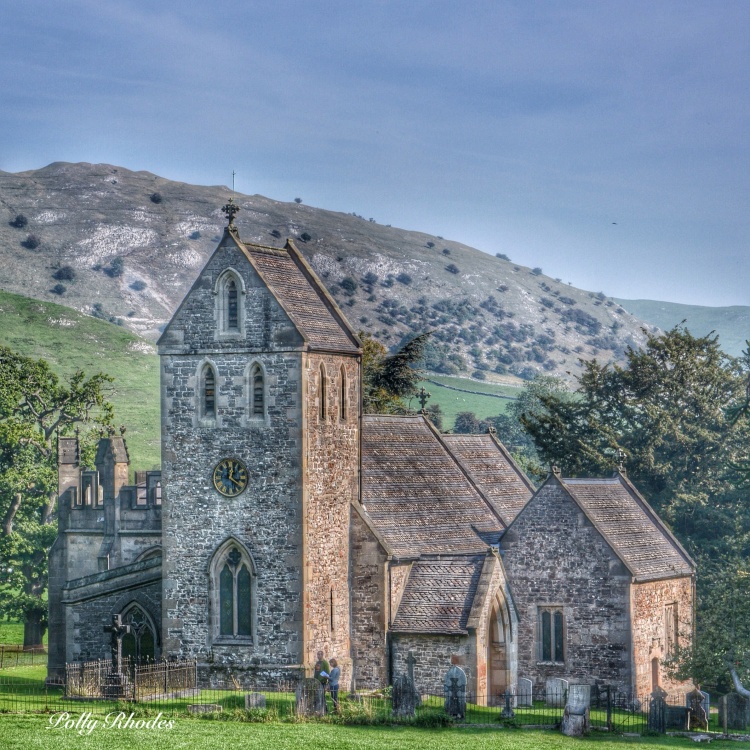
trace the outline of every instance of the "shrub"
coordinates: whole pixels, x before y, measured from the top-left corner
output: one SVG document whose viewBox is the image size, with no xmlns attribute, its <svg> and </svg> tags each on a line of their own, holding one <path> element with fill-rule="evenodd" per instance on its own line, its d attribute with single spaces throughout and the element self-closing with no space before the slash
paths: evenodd
<svg viewBox="0 0 750 750">
<path fill-rule="evenodd" d="M 273 230 L 272 230 L 270 234 L 275 238 L 280 238 L 281 236 L 281 234 L 279 230 L 275 229 Z"/>
<path fill-rule="evenodd" d="M 111 263 L 109 267 L 105 269 L 105 273 L 112 278 L 116 278 L 121 276 L 124 271 L 124 259 L 120 257 L 116 257 Z"/>
<path fill-rule="evenodd" d="M 504 253 L 496 253 L 496 257 L 503 260 L 507 261 L 511 261 L 508 255 Z"/>
<path fill-rule="evenodd" d="M 374 272 L 369 272 L 362 277 L 362 281 L 365 285 L 372 286 L 377 283 L 378 277 Z"/>
<path fill-rule="evenodd" d="M 29 234 L 26 239 L 21 243 L 24 247 L 28 249 L 33 250 L 39 247 L 41 243 L 40 239 L 37 235 Z"/>
<path fill-rule="evenodd" d="M 445 267 L 447 271 L 453 274 L 460 274 L 460 269 L 454 264 L 452 263 Z"/>
<path fill-rule="evenodd" d="M 471 373 L 471 377 L 480 380 L 485 380 L 486 378 L 485 372 L 482 371 L 477 369 Z"/>
<path fill-rule="evenodd" d="M 201 233 L 199 230 L 195 230 L 189 235 L 189 239 L 193 240 L 197 240 L 201 237 Z"/>
<path fill-rule="evenodd" d="M 147 287 L 147 283 L 142 280 L 136 280 L 130 284 L 130 288 L 135 291 L 138 292 L 145 290 Z"/>
<path fill-rule="evenodd" d="M 55 271 L 53 275 L 53 279 L 60 281 L 73 281 L 76 277 L 76 273 L 74 269 L 70 266 L 63 266 Z"/>
<path fill-rule="evenodd" d="M 59 283 L 58 282 L 50 291 L 53 293 L 61 296 L 62 295 L 66 292 L 66 288 L 63 284 Z"/>
<path fill-rule="evenodd" d="M 300 235 L 300 239 L 306 242 L 311 241 L 312 237 L 309 233 L 305 232 Z"/>
<path fill-rule="evenodd" d="M 447 256 L 451 254 L 451 253 L 450 249 L 446 248 L 443 248 L 442 253 Z"/>
<path fill-rule="evenodd" d="M 412 282 L 412 278 L 408 273 L 403 272 L 398 274 L 397 281 L 405 285 L 410 285 Z"/>
<path fill-rule="evenodd" d="M 298 197 L 297 196 L 294 200 L 295 203 L 300 204 L 302 203 L 302 199 Z"/>
<path fill-rule="evenodd" d="M 541 267 L 536 267 L 532 269 L 531 273 L 534 275 L 541 275 L 543 272 Z"/>
<path fill-rule="evenodd" d="M 23 214 L 19 213 L 15 217 L 12 221 L 9 222 L 9 225 L 15 228 L 19 228 L 20 229 L 26 227 L 28 223 L 28 219 Z"/>
<path fill-rule="evenodd" d="M 553 302 L 555 301 L 548 297 L 542 297 L 541 300 L 540 300 L 543 306 L 549 308 L 553 308 L 555 303 Z"/>
<path fill-rule="evenodd" d="M 160 193 L 156 192 L 155 192 L 150 195 L 150 200 L 155 204 L 160 204 L 162 201 L 162 197 Z"/>
<path fill-rule="evenodd" d="M 347 276 L 340 282 L 340 286 L 350 295 L 354 294 L 358 288 L 358 283 L 351 277 Z"/>
<path fill-rule="evenodd" d="M 431 249 L 432 248 L 435 246 L 435 243 L 431 241 L 428 241 L 426 244 L 427 247 Z"/>
</svg>

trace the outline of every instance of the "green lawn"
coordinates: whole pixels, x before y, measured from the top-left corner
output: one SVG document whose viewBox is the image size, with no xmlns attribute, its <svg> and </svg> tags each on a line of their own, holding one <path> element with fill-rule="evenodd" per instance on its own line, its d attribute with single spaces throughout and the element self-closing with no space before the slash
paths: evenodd
<svg viewBox="0 0 750 750">
<path fill-rule="evenodd" d="M 176 718 L 172 728 L 152 729 L 105 728 L 102 722 L 89 734 L 79 735 L 75 729 L 49 728 L 59 717 L 47 715 L 7 716 L 0 717 L 1 746 L 8 749 L 53 748 L 57 750 L 97 750 L 103 746 L 110 750 L 133 748 L 148 750 L 167 747 L 171 750 L 228 748 L 290 750 L 315 747 L 330 750 L 453 750 L 459 747 L 463 750 L 550 750 L 587 747 L 603 750 L 619 748 L 693 747 L 694 743 L 689 739 L 660 737 L 650 738 L 622 738 L 594 732 L 586 741 L 566 738 L 557 732 L 491 729 L 475 727 L 466 727 L 434 730 L 405 727 L 345 727 L 319 723 L 301 723 L 249 724 Z M 740 744 L 714 740 L 712 748 L 740 748 Z M 77 720 L 81 713 L 75 713 L 70 717 Z"/>
</svg>

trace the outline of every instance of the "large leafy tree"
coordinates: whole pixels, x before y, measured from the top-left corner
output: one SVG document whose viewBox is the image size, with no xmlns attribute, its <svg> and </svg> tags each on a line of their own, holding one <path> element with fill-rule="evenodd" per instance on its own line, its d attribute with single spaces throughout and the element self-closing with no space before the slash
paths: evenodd
<svg viewBox="0 0 750 750">
<path fill-rule="evenodd" d="M 0 615 L 21 619 L 24 623 L 24 648 L 41 645 L 47 622 L 45 595 L 47 584 L 47 555 L 56 535 L 55 517 L 57 480 L 56 467 L 57 436 L 72 431 L 77 426 L 96 422 L 102 425 L 111 424 L 112 410 L 106 398 L 112 378 L 101 373 L 88 378 L 78 371 L 63 383 L 44 360 L 36 360 L 22 356 L 5 347 L 0 347 L 0 519 Z"/>
<path fill-rule="evenodd" d="M 534 440 L 539 455 L 546 464 L 558 464 L 566 475 L 608 475 L 621 462 L 641 491 L 663 517 L 698 562 L 698 629 L 694 648 L 681 659 L 682 674 L 714 686 L 722 674 L 727 677 L 725 654 L 750 652 L 750 635 L 735 616 L 740 610 L 750 623 L 750 602 L 736 592 L 745 590 L 750 548 L 750 512 L 743 487 L 743 472 L 750 442 L 748 419 L 742 417 L 741 408 L 746 399 L 747 362 L 735 360 L 722 353 L 715 335 L 696 337 L 681 326 L 660 335 L 649 335 L 644 349 L 627 351 L 625 366 L 586 362 L 573 398 L 553 394 L 541 396 L 539 408 L 532 408 L 520 415 L 522 424 Z"/>
</svg>

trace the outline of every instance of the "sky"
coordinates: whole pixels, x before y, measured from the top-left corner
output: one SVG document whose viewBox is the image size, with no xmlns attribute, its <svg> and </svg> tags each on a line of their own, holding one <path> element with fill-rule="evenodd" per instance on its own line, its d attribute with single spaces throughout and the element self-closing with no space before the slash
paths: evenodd
<svg viewBox="0 0 750 750">
<path fill-rule="evenodd" d="M 371 217 L 380 223 L 439 235 L 536 268 L 581 288 L 629 299 L 645 298 L 714 306 L 750 305 L 750 3 L 745 0 L 592 0 L 588 2 L 529 0 L 407 0 L 142 1 L 135 0 L 0 1 L 0 170 L 17 173 L 57 161 L 107 163 L 192 183 L 230 185 L 235 170 L 237 191 Z"/>
</svg>

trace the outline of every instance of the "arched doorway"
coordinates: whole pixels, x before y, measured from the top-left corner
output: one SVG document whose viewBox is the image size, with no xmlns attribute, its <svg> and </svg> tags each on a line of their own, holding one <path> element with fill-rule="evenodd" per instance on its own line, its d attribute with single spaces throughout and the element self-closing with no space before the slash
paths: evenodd
<svg viewBox="0 0 750 750">
<path fill-rule="evenodd" d="M 138 604 L 133 604 L 124 611 L 122 618 L 123 623 L 130 626 L 130 632 L 123 637 L 122 644 L 122 654 L 124 658 L 129 658 L 132 663 L 142 664 L 154 660 L 156 656 L 156 632 L 150 617 L 146 613 Z"/>
<path fill-rule="evenodd" d="M 507 609 L 504 601 L 499 595 L 492 607 L 487 634 L 487 705 L 503 705 L 503 696 L 510 684 L 510 648 L 511 632 L 509 626 Z"/>
</svg>

